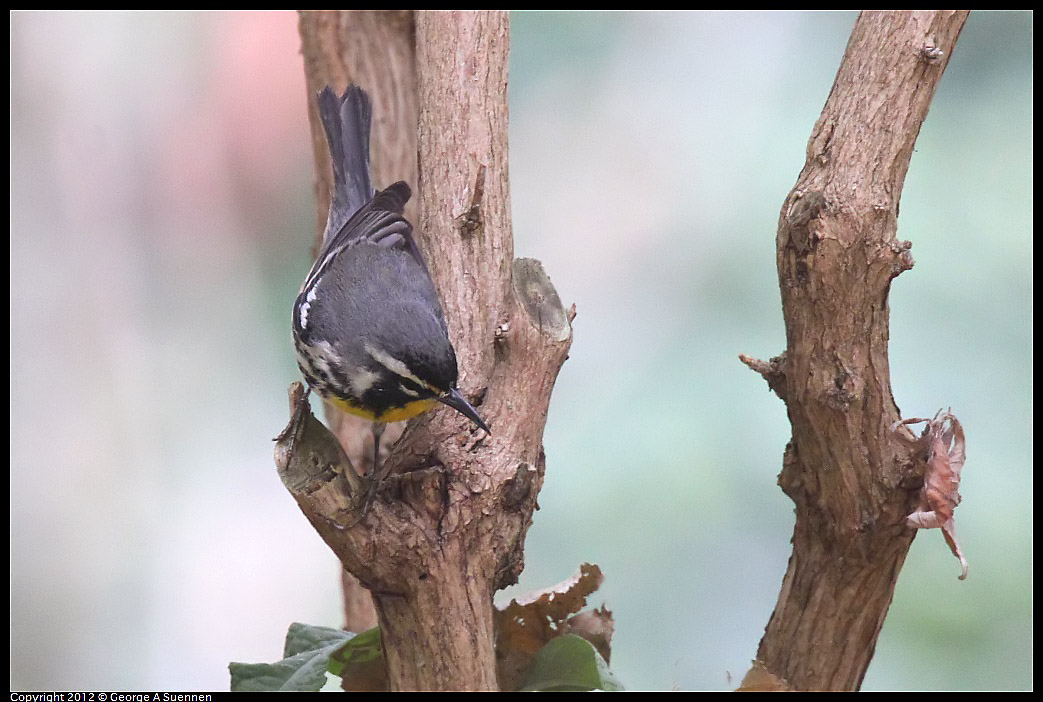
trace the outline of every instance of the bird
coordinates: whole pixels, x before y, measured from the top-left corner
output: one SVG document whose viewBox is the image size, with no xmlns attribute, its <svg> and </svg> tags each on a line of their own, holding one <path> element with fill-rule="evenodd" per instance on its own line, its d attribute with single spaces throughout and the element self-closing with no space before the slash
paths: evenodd
<svg viewBox="0 0 1043 702">
<path fill-rule="evenodd" d="M 317 104 L 328 144 L 333 174 L 331 203 L 320 249 L 293 305 L 292 332 L 297 363 L 308 386 L 336 408 L 373 421 L 373 467 L 367 506 L 379 479 L 380 438 L 386 423 L 410 419 L 443 404 L 451 407 L 490 435 L 490 428 L 457 387 L 458 371 L 457 359 L 436 289 L 403 211 L 412 191 L 402 180 L 378 192 L 372 184 L 370 165 L 370 134 L 373 106 L 366 91 L 351 84 L 341 96 L 327 85 L 318 95 Z"/>
</svg>

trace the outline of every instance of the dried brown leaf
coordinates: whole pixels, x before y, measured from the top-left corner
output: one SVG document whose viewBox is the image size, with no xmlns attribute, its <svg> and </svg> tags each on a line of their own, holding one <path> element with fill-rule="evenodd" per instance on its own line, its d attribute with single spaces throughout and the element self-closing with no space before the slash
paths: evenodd
<svg viewBox="0 0 1043 702">
<path fill-rule="evenodd" d="M 598 565 L 583 564 L 577 573 L 557 585 L 513 599 L 507 606 L 495 612 L 496 626 L 497 671 L 501 690 L 518 690 L 538 651 L 550 640 L 565 633 L 574 633 L 590 641 L 605 659 L 609 660 L 611 635 L 614 628 L 610 612 L 603 608 L 592 613 L 585 612 L 573 617 L 586 605 L 587 597 L 598 589 L 604 579 Z"/>
<path fill-rule="evenodd" d="M 736 692 L 783 692 L 792 691 L 791 687 L 784 680 L 768 670 L 760 661 L 755 660 Z"/>
<path fill-rule="evenodd" d="M 939 528 L 953 553 L 960 560 L 962 571 L 960 580 L 967 578 L 968 564 L 955 534 L 954 512 L 961 499 L 958 491 L 962 470 L 965 460 L 965 435 L 961 425 L 950 409 L 946 411 L 940 410 L 933 419 L 913 418 L 901 421 L 894 426 L 925 422 L 926 426 L 917 442 L 924 455 L 926 467 L 923 486 L 918 508 L 906 517 L 907 525 L 916 528 Z"/>
</svg>

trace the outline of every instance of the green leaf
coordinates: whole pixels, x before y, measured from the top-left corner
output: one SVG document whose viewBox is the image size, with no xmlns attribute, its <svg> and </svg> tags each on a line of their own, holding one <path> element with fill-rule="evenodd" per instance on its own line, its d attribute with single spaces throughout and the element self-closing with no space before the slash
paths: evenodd
<svg viewBox="0 0 1043 702">
<path fill-rule="evenodd" d="M 388 691 L 388 684 L 381 646 L 380 629 L 376 627 L 356 636 L 331 655 L 329 663 L 329 672 L 342 677 L 342 686 L 345 691 L 365 692 Z"/>
<path fill-rule="evenodd" d="M 285 659 L 304 652 L 323 648 L 335 642 L 339 646 L 357 635 L 341 629 L 317 626 L 295 622 L 290 625 L 287 633 L 283 655 Z"/>
<path fill-rule="evenodd" d="M 551 640 L 540 649 L 522 687 L 522 691 L 588 691 L 592 690 L 619 691 L 625 689 L 610 671 L 607 664 L 589 641 L 572 634 L 565 634 Z"/>
<path fill-rule="evenodd" d="M 375 627 L 356 636 L 336 650 L 330 657 L 329 672 L 343 677 L 345 668 L 349 666 L 364 664 L 382 660 L 381 640 L 379 627 Z"/>
<path fill-rule="evenodd" d="M 250 664 L 233 662 L 229 664 L 232 691 L 319 691 L 324 685 L 331 655 L 356 635 L 352 633 L 330 628 L 294 623 L 289 628 L 284 649 L 285 658 L 273 664 Z"/>
</svg>

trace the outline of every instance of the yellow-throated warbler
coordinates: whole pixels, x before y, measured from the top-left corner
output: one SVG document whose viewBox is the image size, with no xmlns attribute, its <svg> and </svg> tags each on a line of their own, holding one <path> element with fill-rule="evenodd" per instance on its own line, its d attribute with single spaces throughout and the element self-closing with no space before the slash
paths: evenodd
<svg viewBox="0 0 1043 702">
<path fill-rule="evenodd" d="M 339 98 L 328 85 L 318 96 L 319 111 L 328 140 L 334 179 L 331 203 L 321 248 L 294 304 L 292 325 L 297 361 L 308 385 L 329 402 L 347 412 L 375 421 L 374 466 L 377 462 L 382 423 L 408 419 L 434 407 L 439 402 L 451 406 L 487 432 L 489 427 L 456 388 L 458 373 L 456 355 L 448 337 L 447 326 L 434 285 L 412 235 L 412 226 L 401 213 L 412 192 L 407 184 L 400 181 L 377 193 L 371 184 L 369 146 L 372 109 L 368 95 L 354 84 Z"/>
</svg>

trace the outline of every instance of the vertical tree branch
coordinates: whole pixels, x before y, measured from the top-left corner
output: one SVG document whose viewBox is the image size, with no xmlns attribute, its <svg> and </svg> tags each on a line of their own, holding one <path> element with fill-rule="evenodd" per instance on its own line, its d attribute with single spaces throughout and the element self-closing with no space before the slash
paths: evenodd
<svg viewBox="0 0 1043 702">
<path fill-rule="evenodd" d="M 777 604 L 758 649 L 758 664 L 796 690 L 858 690 L 889 607 L 899 572 L 915 532 L 905 525 L 924 471 L 904 428 L 898 434 L 890 427 L 901 418 L 891 391 L 888 361 L 889 290 L 892 279 L 912 266 L 908 243 L 896 240 L 898 205 L 915 140 L 966 17 L 966 11 L 864 12 L 856 23 L 831 92 L 808 144 L 806 164 L 782 209 L 777 239 L 777 262 L 787 334 L 787 351 L 770 365 L 752 361 L 786 402 L 793 432 L 778 483 L 797 505 L 793 550 Z"/>
<path fill-rule="evenodd" d="M 553 384 L 571 342 L 571 323 L 540 263 L 528 260 L 513 261 L 507 164 L 507 78 L 508 16 L 502 12 L 422 12 L 415 16 L 419 112 L 419 243 L 443 302 L 461 371 L 460 388 L 478 406 L 494 434 L 486 435 L 450 410 L 434 410 L 411 423 L 385 463 L 392 475 L 363 520 L 355 524 L 354 479 L 340 446 L 308 412 L 299 391 L 292 392 L 293 418 L 277 445 L 276 457 L 281 477 L 307 517 L 348 570 L 374 594 L 391 689 L 471 690 L 496 689 L 492 610 L 492 592 L 515 581 L 523 566 L 522 548 L 544 474 L 542 435 Z M 357 80 L 373 94 L 386 81 L 381 77 L 373 85 Z M 374 102 L 375 119 L 380 121 L 381 99 Z M 351 12 L 344 21 L 350 24 L 360 15 Z M 323 15 L 315 19 L 320 25 L 332 21 Z"/>
<path fill-rule="evenodd" d="M 494 347 L 484 342 L 492 337 L 497 321 L 507 313 L 513 245 L 509 217 L 510 209 L 507 158 L 507 77 L 509 38 L 506 12 L 470 14 L 423 12 L 417 14 L 417 60 L 420 103 L 419 145 L 422 164 L 421 183 L 421 229 L 426 232 L 456 231 L 456 237 L 440 237 L 430 241 L 432 274 L 437 279 L 459 281 L 456 285 L 440 286 L 446 306 L 460 311 L 448 322 L 464 372 L 487 376 L 494 363 Z M 482 291 L 482 304 L 476 304 L 475 292 Z"/>
</svg>

